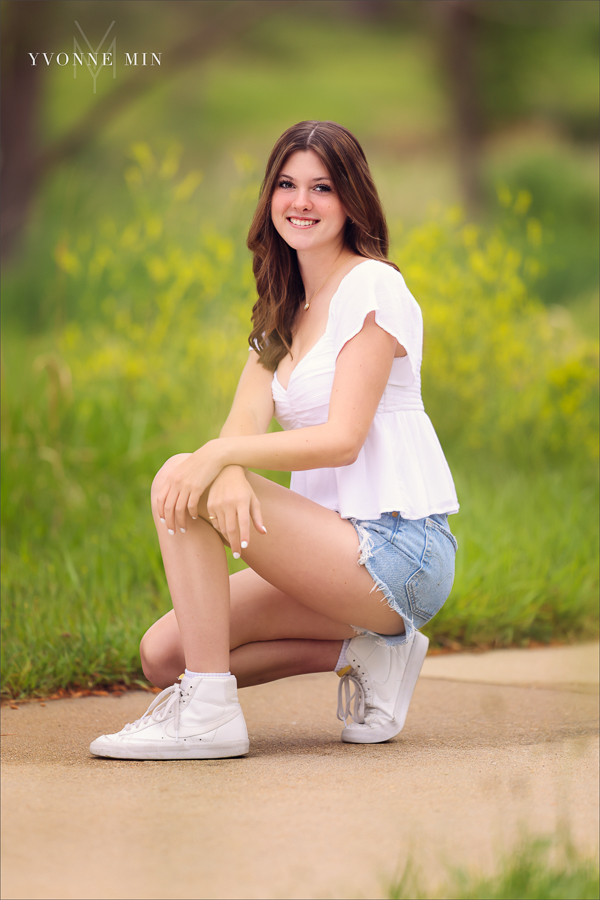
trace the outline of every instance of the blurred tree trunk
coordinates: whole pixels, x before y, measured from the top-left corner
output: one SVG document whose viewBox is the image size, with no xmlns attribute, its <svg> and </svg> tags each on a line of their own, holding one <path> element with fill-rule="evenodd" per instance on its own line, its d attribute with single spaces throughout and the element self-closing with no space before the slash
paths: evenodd
<svg viewBox="0 0 600 900">
<path fill-rule="evenodd" d="M 1 132 L 2 136 L 2 159 L 0 173 L 0 192 L 2 203 L 0 242 L 2 259 L 14 252 L 18 236 L 24 227 L 35 188 L 35 172 L 39 135 L 38 130 L 42 81 L 42 69 L 38 66 L 32 66 L 28 53 L 47 40 L 49 32 L 51 4 L 40 0 L 29 2 L 14 2 L 5 7 L 2 34 Z"/>
<path fill-rule="evenodd" d="M 159 78 L 161 83 L 187 66 L 206 59 L 227 42 L 244 32 L 275 7 L 292 5 L 296 0 L 235 0 L 223 4 L 219 12 L 187 32 L 185 37 L 163 54 L 163 67 L 139 70 L 130 75 L 96 103 L 62 136 L 45 149 L 38 146 L 38 129 L 43 68 L 32 66 L 28 52 L 40 45 L 48 47 L 50 33 L 48 13 L 52 13 L 54 4 L 41 0 L 13 0 L 9 8 L 12 15 L 3 34 L 3 59 L 8 56 L 2 81 L 2 156 L 1 181 L 2 223 L 0 249 L 2 261 L 6 262 L 14 256 L 19 238 L 26 223 L 31 203 L 41 180 L 49 171 L 72 158 L 93 141 L 107 124 L 121 111 L 153 87 Z"/>
<path fill-rule="evenodd" d="M 484 124 L 478 88 L 476 61 L 475 57 L 477 34 L 477 3 L 472 0 L 433 0 L 430 9 L 436 16 L 442 68 L 446 81 L 453 110 L 459 176 L 464 202 L 469 213 L 476 216 L 481 210 L 483 203 L 483 195 L 481 175 L 482 140 L 484 132 Z"/>
</svg>

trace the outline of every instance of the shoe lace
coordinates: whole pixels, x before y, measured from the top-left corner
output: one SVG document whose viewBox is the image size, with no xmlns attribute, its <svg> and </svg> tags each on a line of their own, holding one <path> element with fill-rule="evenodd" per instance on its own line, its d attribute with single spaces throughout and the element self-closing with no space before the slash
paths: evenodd
<svg viewBox="0 0 600 900">
<path fill-rule="evenodd" d="M 175 682 L 172 686 L 170 686 L 157 695 L 151 703 L 145 713 L 137 720 L 124 726 L 123 731 L 131 731 L 151 722 L 160 722 L 172 714 L 174 715 L 175 740 L 178 741 L 179 737 L 178 733 L 179 725 L 180 701 L 182 694 L 181 688 L 179 682 Z"/>
<path fill-rule="evenodd" d="M 341 677 L 338 687 L 338 695 L 337 718 L 344 722 L 345 728 L 347 725 L 347 718 L 351 717 L 357 724 L 364 724 L 365 706 L 365 695 L 363 682 L 366 680 L 361 676 L 360 672 L 346 673 Z"/>
</svg>

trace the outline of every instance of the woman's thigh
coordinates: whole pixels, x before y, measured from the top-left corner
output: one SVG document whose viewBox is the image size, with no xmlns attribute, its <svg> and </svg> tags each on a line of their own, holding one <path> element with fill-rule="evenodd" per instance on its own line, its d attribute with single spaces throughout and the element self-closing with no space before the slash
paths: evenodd
<svg viewBox="0 0 600 900">
<path fill-rule="evenodd" d="M 256 641 L 291 639 L 308 639 L 335 640 L 354 636 L 354 631 L 349 625 L 334 621 L 318 610 L 313 610 L 267 581 L 252 569 L 248 568 L 230 576 L 231 602 L 231 649 Z"/>
<path fill-rule="evenodd" d="M 256 574 L 283 594 L 311 610 L 340 624 L 356 626 L 384 634 L 402 634 L 404 624 L 399 614 L 390 609 L 381 592 L 373 590 L 373 581 L 364 566 L 358 566 L 358 537 L 351 523 L 330 510 L 250 471 L 248 478 L 260 502 L 263 520 L 268 534 L 260 534 L 251 526 L 250 545 L 240 555 Z M 200 513 L 208 520 L 204 497 Z M 174 540 L 187 539 L 188 535 L 175 535 Z"/>
</svg>

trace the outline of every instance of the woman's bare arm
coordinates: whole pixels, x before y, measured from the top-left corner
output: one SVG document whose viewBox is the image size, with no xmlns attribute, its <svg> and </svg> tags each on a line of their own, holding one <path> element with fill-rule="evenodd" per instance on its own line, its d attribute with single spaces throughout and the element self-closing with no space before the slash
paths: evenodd
<svg viewBox="0 0 600 900">
<path fill-rule="evenodd" d="M 266 433 L 274 413 L 274 407 L 271 390 L 272 374 L 260 365 L 258 355 L 254 350 L 250 350 L 247 362 L 242 372 L 230 412 L 220 432 L 220 438 L 235 437 L 262 434 Z"/>
<path fill-rule="evenodd" d="M 207 503 L 214 526 L 222 533 L 235 554 L 239 554 L 242 540 L 241 533 L 249 540 L 251 519 L 258 533 L 266 532 L 263 521 L 259 502 L 246 477 L 246 468 L 237 464 L 231 464 L 224 467 L 211 484 Z M 273 416 L 274 408 L 271 389 L 272 374 L 260 365 L 258 354 L 250 349 L 248 360 L 242 372 L 230 412 L 220 432 L 220 439 L 226 438 L 265 434 Z"/>
<path fill-rule="evenodd" d="M 240 438 L 225 436 L 215 443 L 214 452 L 224 465 L 235 463 L 248 467 L 288 471 L 347 465 L 355 461 L 366 438 L 389 376 L 397 341 L 375 323 L 375 313 L 370 313 L 360 333 L 347 343 L 338 356 L 330 403 L 328 420 L 326 424 L 296 429 L 274 434 L 257 434 Z"/>
<path fill-rule="evenodd" d="M 186 512 L 196 518 L 200 496 L 226 466 L 237 465 L 247 467 L 289 471 L 348 465 L 355 460 L 366 438 L 389 376 L 397 341 L 377 325 L 373 313 L 367 317 L 360 333 L 347 343 L 338 356 L 327 423 L 273 434 L 227 435 L 206 444 L 175 469 L 157 499 L 159 514 L 166 519 L 169 528 L 185 527 Z M 237 407 L 240 421 L 251 413 L 245 412 L 245 387 Z M 258 385 L 263 374 L 254 372 Z M 260 413 L 252 412 L 252 417 L 259 421 Z M 265 406 L 261 415 L 267 415 Z"/>
</svg>

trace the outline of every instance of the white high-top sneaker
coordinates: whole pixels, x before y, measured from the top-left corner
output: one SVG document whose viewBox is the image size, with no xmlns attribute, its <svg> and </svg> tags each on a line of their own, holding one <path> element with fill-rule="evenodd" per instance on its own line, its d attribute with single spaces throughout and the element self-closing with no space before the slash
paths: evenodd
<svg viewBox="0 0 600 900">
<path fill-rule="evenodd" d="M 247 728 L 237 696 L 237 684 L 235 676 L 214 678 L 198 676 L 191 680 L 184 692 L 178 682 L 158 694 L 143 716 L 133 723 L 127 725 L 118 733 L 100 736 L 90 744 L 90 752 L 97 756 L 130 759 L 199 759 L 232 757 L 246 754 L 249 749 Z"/>
<path fill-rule="evenodd" d="M 350 666 L 337 672 L 341 679 L 338 692 L 338 718 L 345 722 L 341 737 L 344 742 L 363 743 L 383 742 L 397 735 L 403 728 L 411 699 L 428 647 L 429 639 L 416 631 L 410 640 L 404 644 L 395 646 L 381 645 L 370 635 L 362 635 L 351 639 L 345 656 Z M 347 718 L 351 715 L 355 721 L 348 723 Z M 351 685 L 356 689 L 351 696 Z"/>
</svg>

